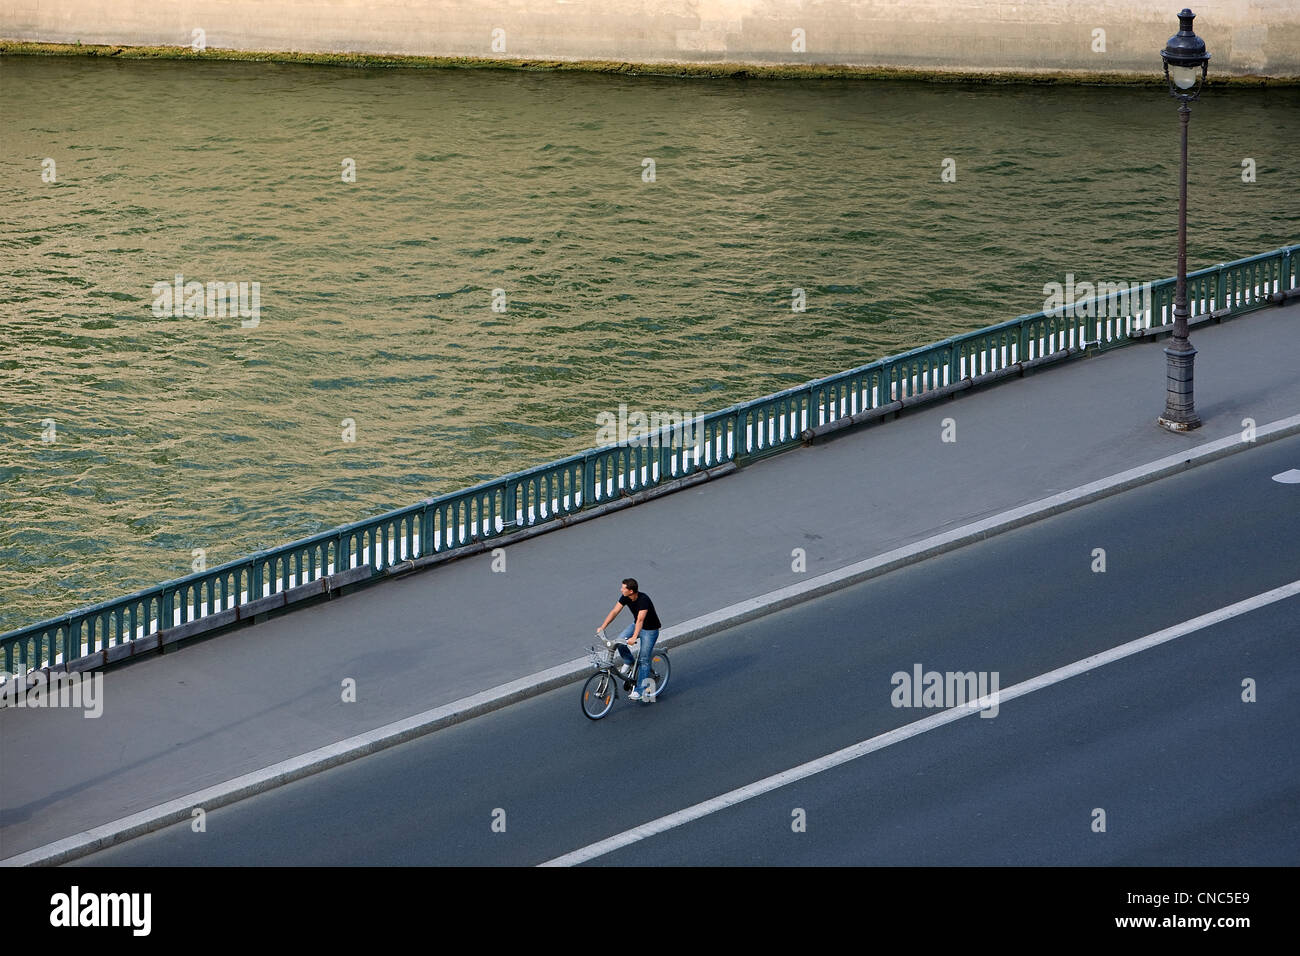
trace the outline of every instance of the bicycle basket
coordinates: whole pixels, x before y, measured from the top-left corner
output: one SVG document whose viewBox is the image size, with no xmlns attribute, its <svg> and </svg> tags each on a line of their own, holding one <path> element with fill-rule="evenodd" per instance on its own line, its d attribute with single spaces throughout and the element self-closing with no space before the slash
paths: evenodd
<svg viewBox="0 0 1300 956">
<path fill-rule="evenodd" d="M 591 662 L 595 668 L 602 669 L 612 666 L 615 662 L 616 654 L 612 649 L 601 646 L 593 646 L 589 648 L 589 655 Z"/>
</svg>

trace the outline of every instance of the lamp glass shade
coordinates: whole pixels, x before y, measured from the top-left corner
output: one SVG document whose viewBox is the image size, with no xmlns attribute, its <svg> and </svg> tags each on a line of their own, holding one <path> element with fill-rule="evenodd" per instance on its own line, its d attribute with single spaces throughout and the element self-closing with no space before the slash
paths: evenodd
<svg viewBox="0 0 1300 956">
<path fill-rule="evenodd" d="M 1175 86 L 1181 90 L 1188 90 L 1194 87 L 1201 71 L 1199 67 L 1171 65 L 1169 69 L 1171 78 Z"/>
</svg>

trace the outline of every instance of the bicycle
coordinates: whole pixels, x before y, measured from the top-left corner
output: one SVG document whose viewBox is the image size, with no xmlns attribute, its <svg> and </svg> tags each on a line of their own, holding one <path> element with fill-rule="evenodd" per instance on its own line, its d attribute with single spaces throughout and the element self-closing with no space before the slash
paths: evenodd
<svg viewBox="0 0 1300 956">
<path fill-rule="evenodd" d="M 619 683 L 625 692 L 631 692 L 639 664 L 635 659 L 629 666 L 616 651 L 618 646 L 628 647 L 624 642 L 603 639 L 604 649 L 593 645 L 589 650 L 592 663 L 598 672 L 589 677 L 583 686 L 581 703 L 584 715 L 592 720 L 598 720 L 609 712 L 618 694 Z M 651 699 L 658 699 L 669 681 L 670 663 L 667 653 L 656 646 L 652 652 L 650 664 L 650 677 L 653 689 L 649 691 Z"/>
</svg>

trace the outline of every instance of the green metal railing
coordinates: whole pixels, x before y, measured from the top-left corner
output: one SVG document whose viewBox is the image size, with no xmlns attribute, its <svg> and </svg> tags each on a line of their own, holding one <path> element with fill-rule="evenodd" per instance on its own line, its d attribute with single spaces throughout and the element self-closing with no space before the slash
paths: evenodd
<svg viewBox="0 0 1300 956">
<path fill-rule="evenodd" d="M 269 597 L 348 570 L 370 568 L 361 577 L 382 575 L 396 564 L 461 548 L 555 520 L 647 488 L 729 462 L 743 463 L 797 445 L 810 429 L 1034 361 L 1123 346 L 1151 327 L 1173 323 L 1174 278 L 1150 284 L 1148 303 L 1117 309 L 1118 295 L 1095 297 L 1067 308 L 1027 315 L 715 412 L 684 427 L 661 428 L 644 443 L 604 446 L 383 514 L 1 635 L 0 667 L 13 674 L 68 661 L 217 614 L 247 610 L 250 616 Z M 1300 246 L 1291 246 L 1191 273 L 1187 285 L 1192 316 L 1240 314 L 1267 305 L 1281 293 L 1297 289 Z"/>
</svg>

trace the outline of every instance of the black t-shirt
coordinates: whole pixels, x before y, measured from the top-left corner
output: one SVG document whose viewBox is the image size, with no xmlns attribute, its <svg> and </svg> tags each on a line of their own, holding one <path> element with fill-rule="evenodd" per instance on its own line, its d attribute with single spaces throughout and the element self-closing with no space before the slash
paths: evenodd
<svg viewBox="0 0 1300 956">
<path fill-rule="evenodd" d="M 647 611 L 646 617 L 642 625 L 643 630 L 661 630 L 661 624 L 649 595 L 639 591 L 636 598 L 632 599 L 624 595 L 620 595 L 619 603 L 629 608 L 635 619 L 643 609 Z"/>
</svg>

